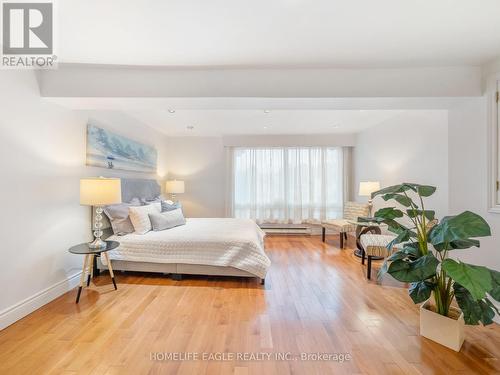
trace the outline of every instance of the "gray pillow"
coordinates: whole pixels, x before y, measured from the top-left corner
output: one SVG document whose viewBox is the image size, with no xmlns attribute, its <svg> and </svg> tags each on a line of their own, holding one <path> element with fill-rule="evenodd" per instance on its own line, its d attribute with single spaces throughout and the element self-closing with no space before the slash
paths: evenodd
<svg viewBox="0 0 500 375">
<path fill-rule="evenodd" d="M 174 210 L 168 211 L 160 213 L 149 213 L 149 216 L 151 223 L 153 231 L 160 231 L 172 228 L 178 226 L 187 224 L 181 209 L 176 209 Z"/>
<path fill-rule="evenodd" d="M 151 204 L 152 203 L 160 202 L 165 199 L 164 198 L 162 195 L 160 195 L 156 197 L 151 199 L 141 198 L 140 200 L 143 205 Z"/>
<path fill-rule="evenodd" d="M 172 211 L 177 209 L 181 209 L 182 211 L 182 206 L 180 202 L 176 202 L 172 204 L 171 204 L 166 201 L 162 200 L 161 203 L 161 211 L 164 212 Z"/>
<path fill-rule="evenodd" d="M 141 206 L 141 201 L 137 198 L 133 198 L 131 202 L 105 206 L 104 208 L 104 212 L 109 219 L 113 230 L 114 234 L 118 235 L 122 235 L 134 232 L 134 228 L 130 220 L 129 215 L 129 206 Z"/>
</svg>

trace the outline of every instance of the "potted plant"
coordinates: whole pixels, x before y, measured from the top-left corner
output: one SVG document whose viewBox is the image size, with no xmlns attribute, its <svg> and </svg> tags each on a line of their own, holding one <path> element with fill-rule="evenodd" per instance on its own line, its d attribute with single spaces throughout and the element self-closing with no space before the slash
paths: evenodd
<svg viewBox="0 0 500 375">
<path fill-rule="evenodd" d="M 375 214 L 375 221 L 386 224 L 389 230 L 397 235 L 388 247 L 392 254 L 385 262 L 379 273 L 379 277 L 387 273 L 403 283 L 410 283 L 409 295 L 416 304 L 422 303 L 420 317 L 420 334 L 459 352 L 463 340 L 463 325 L 491 324 L 498 310 L 490 299 L 500 301 L 500 272 L 481 266 L 469 264 L 450 258 L 454 250 L 479 247 L 480 243 L 477 238 L 491 235 L 490 227 L 482 217 L 467 210 L 458 215 L 444 217 L 437 223 L 434 211 L 425 209 L 424 198 L 431 196 L 436 191 L 436 187 L 409 183 L 404 183 L 385 188 L 372 194 L 372 198 L 379 196 L 386 201 L 394 200 L 400 207 L 388 207 L 379 209 Z M 455 299 L 459 309 L 451 305 Z M 402 222 L 405 217 L 408 225 Z"/>
</svg>

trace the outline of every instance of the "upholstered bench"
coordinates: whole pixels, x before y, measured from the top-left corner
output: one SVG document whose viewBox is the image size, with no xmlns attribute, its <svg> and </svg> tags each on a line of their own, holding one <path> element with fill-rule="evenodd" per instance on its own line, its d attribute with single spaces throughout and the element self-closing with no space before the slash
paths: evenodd
<svg viewBox="0 0 500 375">
<path fill-rule="evenodd" d="M 347 239 L 347 233 L 356 231 L 356 225 L 351 223 L 350 221 L 356 221 L 360 217 L 366 217 L 368 214 L 368 206 L 369 205 L 355 202 L 346 202 L 344 205 L 343 215 L 343 219 L 334 219 L 326 220 L 322 221 L 322 241 L 325 243 L 326 229 L 333 230 L 340 233 L 340 248 L 344 248 L 344 239 Z"/>
<path fill-rule="evenodd" d="M 394 246 L 391 251 L 387 247 L 391 241 L 395 239 L 395 236 L 391 235 L 371 234 L 365 234 L 360 236 L 360 242 L 363 250 L 362 257 L 362 264 L 364 264 L 365 256 L 368 258 L 367 273 L 367 278 L 371 280 L 371 268 L 372 258 L 375 257 L 387 258 L 394 252 L 397 250 L 397 246 Z"/>
</svg>

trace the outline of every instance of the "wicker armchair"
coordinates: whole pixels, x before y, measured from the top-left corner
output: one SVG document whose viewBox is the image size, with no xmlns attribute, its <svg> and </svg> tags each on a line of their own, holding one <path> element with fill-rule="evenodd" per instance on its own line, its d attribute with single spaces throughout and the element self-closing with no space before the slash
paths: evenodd
<svg viewBox="0 0 500 375">
<path fill-rule="evenodd" d="M 360 217 L 367 217 L 369 209 L 367 204 L 365 204 L 354 202 L 347 202 L 344 204 L 343 215 L 343 219 L 336 219 L 326 220 L 322 221 L 322 241 L 325 242 L 326 238 L 326 229 L 332 230 L 340 233 L 340 248 L 344 248 L 344 239 L 347 239 L 347 233 L 356 231 L 356 225 L 348 222 L 350 221 L 348 220 L 355 221 Z"/>
</svg>

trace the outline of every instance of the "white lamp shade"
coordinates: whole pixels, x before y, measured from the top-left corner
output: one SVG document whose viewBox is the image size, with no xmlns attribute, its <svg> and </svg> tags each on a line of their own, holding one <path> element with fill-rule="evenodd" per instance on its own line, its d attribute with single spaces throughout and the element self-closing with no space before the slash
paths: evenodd
<svg viewBox="0 0 500 375">
<path fill-rule="evenodd" d="M 121 182 L 119 178 L 109 178 L 98 177 L 94 178 L 86 178 L 80 180 L 80 205 L 99 206 L 121 203 Z"/>
<path fill-rule="evenodd" d="M 365 182 L 360 182 L 359 189 L 359 196 L 371 196 L 372 193 L 376 191 L 380 190 L 380 183 L 377 181 L 369 181 Z"/>
<path fill-rule="evenodd" d="M 184 193 L 185 191 L 185 186 L 184 181 L 180 180 L 170 180 L 166 182 L 166 191 L 167 193 L 176 194 Z"/>
</svg>

